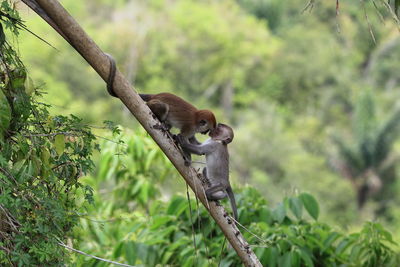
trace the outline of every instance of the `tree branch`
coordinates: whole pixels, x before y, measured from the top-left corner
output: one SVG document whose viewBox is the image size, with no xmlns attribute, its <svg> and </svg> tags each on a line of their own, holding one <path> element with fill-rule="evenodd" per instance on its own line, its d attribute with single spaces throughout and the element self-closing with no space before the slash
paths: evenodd
<svg viewBox="0 0 400 267">
<path fill-rule="evenodd" d="M 198 197 L 204 206 L 209 212 L 219 226 L 238 255 L 241 259 L 245 266 L 262 266 L 258 259 L 222 206 L 217 206 L 215 202 L 207 202 L 205 195 L 201 189 L 202 185 L 194 168 L 185 166 L 183 158 L 172 139 L 160 130 L 159 121 L 153 118 L 152 113 L 145 103 L 141 99 L 134 89 L 117 69 L 113 87 L 115 93 L 155 141 Z M 84 31 L 80 26 L 61 5 L 57 0 L 23 0 L 24 3 L 33 3 L 40 8 L 39 13 L 43 12 L 47 16 L 40 15 L 44 19 L 64 37 L 85 59 L 106 82 L 108 78 L 110 63 L 109 59 L 88 35 Z M 38 12 L 36 7 L 35 11 Z"/>
</svg>

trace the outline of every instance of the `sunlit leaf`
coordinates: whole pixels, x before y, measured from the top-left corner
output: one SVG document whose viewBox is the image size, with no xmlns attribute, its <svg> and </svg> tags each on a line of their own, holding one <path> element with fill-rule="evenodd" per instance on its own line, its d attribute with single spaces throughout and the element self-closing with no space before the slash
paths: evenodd
<svg viewBox="0 0 400 267">
<path fill-rule="evenodd" d="M 351 244 L 351 242 L 347 239 L 345 239 L 341 241 L 337 246 L 335 252 L 336 254 L 340 254 L 344 252 Z"/>
<path fill-rule="evenodd" d="M 290 209 L 297 218 L 297 219 L 301 219 L 302 217 L 302 212 L 303 206 L 302 202 L 299 198 L 295 197 L 291 197 L 289 200 L 289 207 Z"/>
<path fill-rule="evenodd" d="M 41 151 L 41 157 L 42 163 L 46 166 L 48 166 L 49 165 L 50 153 L 47 148 L 43 148 Z"/>
<path fill-rule="evenodd" d="M 55 138 L 54 143 L 55 149 L 58 155 L 60 155 L 64 152 L 65 146 L 65 136 L 62 134 L 58 134 L 60 135 L 56 135 Z"/>
<path fill-rule="evenodd" d="M 150 167 L 153 162 L 155 155 L 156 157 L 157 151 L 158 150 L 153 149 L 155 150 L 150 151 L 146 158 L 145 167 L 145 171 L 148 171 Z"/>
<path fill-rule="evenodd" d="M 25 92 L 29 95 L 31 95 L 34 91 L 35 90 L 34 85 L 32 78 L 28 76 L 25 80 Z"/>
<path fill-rule="evenodd" d="M 303 203 L 305 208 L 310 215 L 310 216 L 316 220 L 318 219 L 319 213 L 319 207 L 317 202 L 315 198 L 311 195 L 307 193 L 303 193 L 299 196 Z"/>
<path fill-rule="evenodd" d="M 155 216 L 151 219 L 153 219 L 153 222 L 150 227 L 150 230 L 154 230 L 158 228 L 163 225 L 167 225 L 165 224 L 173 219 L 169 216 Z"/>
</svg>

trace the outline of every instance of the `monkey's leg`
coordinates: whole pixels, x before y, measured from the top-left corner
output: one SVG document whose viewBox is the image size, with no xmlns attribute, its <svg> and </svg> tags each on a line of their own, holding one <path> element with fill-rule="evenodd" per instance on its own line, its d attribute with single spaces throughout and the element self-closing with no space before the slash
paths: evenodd
<svg viewBox="0 0 400 267">
<path fill-rule="evenodd" d="M 203 176 L 207 182 L 210 187 L 209 187 L 205 190 L 207 198 L 207 199 L 212 200 L 219 200 L 225 198 L 227 195 L 224 189 L 220 183 L 213 186 L 212 186 L 210 181 L 207 175 L 207 167 L 204 167 L 202 172 Z"/>
<path fill-rule="evenodd" d="M 168 131 L 170 130 L 171 127 L 172 126 L 167 123 L 166 122 L 167 117 L 169 112 L 169 108 L 168 104 L 166 104 L 156 99 L 155 99 L 147 102 L 147 104 L 150 109 L 160 121 L 162 124 L 162 126 L 163 130 Z"/>
<path fill-rule="evenodd" d="M 221 184 L 216 184 L 206 189 L 205 192 L 208 200 L 220 200 L 226 198 L 227 196 L 225 189 Z"/>
</svg>

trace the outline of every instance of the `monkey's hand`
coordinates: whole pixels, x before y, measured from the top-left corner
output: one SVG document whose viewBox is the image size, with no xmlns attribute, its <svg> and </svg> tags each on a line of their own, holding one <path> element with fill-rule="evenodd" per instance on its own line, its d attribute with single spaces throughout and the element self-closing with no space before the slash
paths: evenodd
<svg viewBox="0 0 400 267">
<path fill-rule="evenodd" d="M 181 149 L 182 155 L 184 159 L 185 166 L 190 166 L 191 162 L 191 155 L 186 150 L 185 152 L 184 146 L 188 144 L 189 144 L 188 141 L 183 135 L 179 134 L 173 136 L 174 141 L 179 145 Z"/>
<path fill-rule="evenodd" d="M 183 145 L 188 144 L 188 141 L 187 140 L 183 135 L 179 134 L 177 135 L 176 136 L 176 142 L 177 140 L 178 144 Z"/>
</svg>

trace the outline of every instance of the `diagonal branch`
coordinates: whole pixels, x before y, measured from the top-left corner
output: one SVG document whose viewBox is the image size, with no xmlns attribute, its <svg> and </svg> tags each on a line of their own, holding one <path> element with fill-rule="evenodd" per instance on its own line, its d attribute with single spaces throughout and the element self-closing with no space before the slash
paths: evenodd
<svg viewBox="0 0 400 267">
<path fill-rule="evenodd" d="M 135 90 L 117 69 L 113 87 L 115 93 L 155 141 L 172 163 L 191 188 L 214 219 L 242 261 L 245 266 L 262 266 L 258 259 L 252 250 L 222 206 L 217 206 L 215 202 L 208 203 L 202 191 L 197 189 L 203 187 L 194 168 L 185 166 L 182 156 L 172 139 L 159 129 L 159 121 L 153 118 L 152 113 L 145 103 L 141 99 Z M 110 63 L 109 59 L 96 44 L 62 6 L 57 0 L 22 0 L 26 3 L 28 2 L 33 3 L 40 8 L 39 12 L 43 12 L 46 16 L 41 16 L 63 36 L 85 59 L 106 82 L 108 78 Z"/>
</svg>

